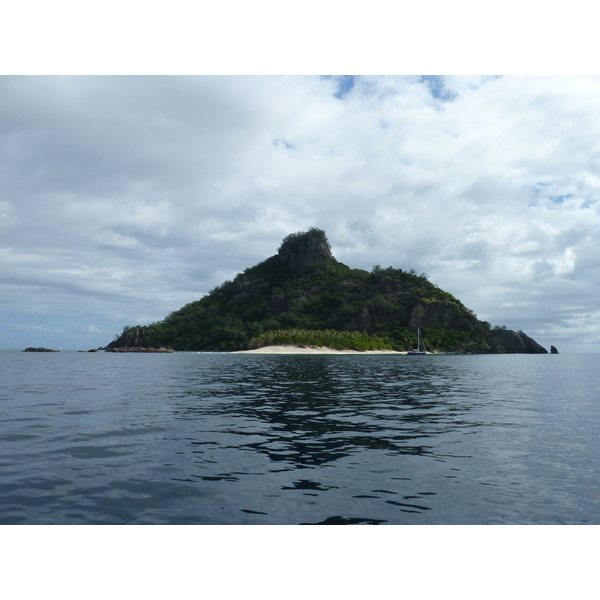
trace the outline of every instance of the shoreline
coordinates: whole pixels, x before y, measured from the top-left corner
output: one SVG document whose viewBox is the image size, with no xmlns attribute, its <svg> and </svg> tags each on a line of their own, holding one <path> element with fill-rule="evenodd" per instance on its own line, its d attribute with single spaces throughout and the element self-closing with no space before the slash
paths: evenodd
<svg viewBox="0 0 600 600">
<path fill-rule="evenodd" d="M 272 345 L 252 350 L 236 351 L 231 353 L 242 354 L 341 354 L 364 355 L 364 354 L 379 355 L 389 354 L 396 355 L 404 355 L 408 353 L 391 350 L 370 350 L 366 351 L 344 350 L 338 350 L 328 347 L 323 346 L 319 347 L 315 346 L 308 346 L 308 347 L 293 345 Z"/>
</svg>

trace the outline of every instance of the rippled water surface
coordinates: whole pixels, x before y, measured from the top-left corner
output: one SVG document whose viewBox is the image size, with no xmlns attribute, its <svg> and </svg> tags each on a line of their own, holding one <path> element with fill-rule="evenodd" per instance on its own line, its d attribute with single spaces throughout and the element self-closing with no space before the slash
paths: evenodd
<svg viewBox="0 0 600 600">
<path fill-rule="evenodd" d="M 0 524 L 600 524 L 599 462 L 600 380 L 598 355 L 402 356 L 356 355 L 293 355 L 34 353 L 2 351 L 0 355 Z"/>
</svg>

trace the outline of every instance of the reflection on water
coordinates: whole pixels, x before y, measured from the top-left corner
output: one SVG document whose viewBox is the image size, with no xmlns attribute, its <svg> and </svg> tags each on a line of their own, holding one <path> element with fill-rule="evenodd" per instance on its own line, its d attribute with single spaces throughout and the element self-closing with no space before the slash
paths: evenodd
<svg viewBox="0 0 600 600">
<path fill-rule="evenodd" d="M 595 432 L 600 415 L 595 395 L 598 377 L 595 363 L 570 362 L 568 357 L 504 356 L 426 357 L 309 355 L 271 356 L 200 354 L 148 355 L 66 354 L 1 357 L 6 363 L 0 406 L 0 523 L 292 523 L 301 524 L 552 523 L 600 523 L 599 499 L 595 493 L 597 444 Z M 570 407 L 565 407 L 564 390 L 570 390 Z"/>
<path fill-rule="evenodd" d="M 195 370 L 182 382 L 187 391 L 185 396 L 173 403 L 175 415 L 186 420 L 215 416 L 215 431 L 236 438 L 235 446 L 265 454 L 271 461 L 289 463 L 289 469 L 305 468 L 332 462 L 364 450 L 381 450 L 389 454 L 436 455 L 437 442 L 430 443 L 430 438 L 439 439 L 440 434 L 468 430 L 482 425 L 468 416 L 475 397 L 458 375 L 432 362 L 429 369 L 423 369 L 424 364 L 373 361 L 348 356 L 345 364 L 325 356 L 274 356 L 270 361 L 261 356 L 245 363 L 241 370 L 238 362 L 231 361 L 201 379 Z"/>
</svg>

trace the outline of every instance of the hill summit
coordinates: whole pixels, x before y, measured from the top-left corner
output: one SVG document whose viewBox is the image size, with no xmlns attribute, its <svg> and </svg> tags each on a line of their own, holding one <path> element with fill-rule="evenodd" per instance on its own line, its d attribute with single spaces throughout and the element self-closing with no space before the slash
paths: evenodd
<svg viewBox="0 0 600 600">
<path fill-rule="evenodd" d="M 278 251 L 278 258 L 289 268 L 290 272 L 298 274 L 305 270 L 309 265 L 320 264 L 325 265 L 334 263 L 334 261 L 330 246 L 324 231 L 314 228 L 304 233 L 289 234 L 283 241 Z"/>
<path fill-rule="evenodd" d="M 277 254 L 218 286 L 205 296 L 168 315 L 164 320 L 145 326 L 128 326 L 106 348 L 146 348 L 170 347 L 177 350 L 228 351 L 255 348 L 273 343 L 292 343 L 321 345 L 362 350 L 382 348 L 405 350 L 416 346 L 416 332 L 420 329 L 429 350 L 460 353 L 548 353 L 524 332 L 516 332 L 481 321 L 456 298 L 429 281 L 426 275 L 395 268 L 375 266 L 370 273 L 361 269 L 352 269 L 336 260 L 323 229 L 312 228 L 307 231 L 290 234 L 282 241 Z"/>
</svg>

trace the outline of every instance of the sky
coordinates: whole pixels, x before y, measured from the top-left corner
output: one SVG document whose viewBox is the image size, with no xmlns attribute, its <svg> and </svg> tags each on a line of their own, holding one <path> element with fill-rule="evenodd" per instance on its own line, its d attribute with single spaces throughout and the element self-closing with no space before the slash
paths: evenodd
<svg viewBox="0 0 600 600">
<path fill-rule="evenodd" d="M 551 344 L 565 352 L 599 352 L 600 328 L 600 78 L 591 76 L 249 76 L 4 76 L 0 77 L 0 347 L 94 348 L 108 344 L 125 326 L 155 322 L 273 254 L 287 234 L 315 227 L 324 229 L 337 259 L 353 268 L 371 269 L 376 264 L 427 273 L 431 281 L 460 299 L 484 321 L 525 332 L 548 349 Z"/>
</svg>

